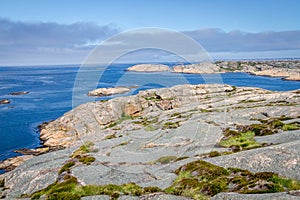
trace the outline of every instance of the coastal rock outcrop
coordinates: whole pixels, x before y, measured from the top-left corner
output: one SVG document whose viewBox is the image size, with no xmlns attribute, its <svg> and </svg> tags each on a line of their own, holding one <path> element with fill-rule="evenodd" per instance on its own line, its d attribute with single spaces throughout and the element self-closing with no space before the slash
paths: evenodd
<svg viewBox="0 0 300 200">
<path fill-rule="evenodd" d="M 44 126 L 39 137 L 44 141 L 44 145 L 49 146 L 68 146 L 77 140 L 84 136 L 95 134 L 99 135 L 99 137 L 104 137 L 104 134 L 99 131 L 105 129 L 125 117 L 146 116 L 155 110 L 159 112 L 192 105 L 194 104 L 198 105 L 204 103 L 206 98 L 216 102 L 219 99 L 225 99 L 233 104 L 243 100 L 248 101 L 265 101 L 264 104 L 273 104 L 272 100 L 286 102 L 289 100 L 296 101 L 297 98 L 293 99 L 293 97 L 298 95 L 293 93 L 274 93 L 262 89 L 242 88 L 235 89 L 237 88 L 227 85 L 223 85 L 214 84 L 210 85 L 181 85 L 170 88 L 155 89 L 144 91 L 140 91 L 137 95 L 126 97 L 121 97 L 110 100 L 106 102 L 93 102 L 84 104 L 66 113 L 61 117 L 54 121 Z M 232 93 L 232 97 L 227 95 Z"/>
<path fill-rule="evenodd" d="M 126 199 L 128 194 L 138 196 L 137 199 L 166 198 L 175 199 L 175 195 L 180 199 L 197 198 L 201 189 L 203 197 L 211 197 L 217 199 L 224 197 L 234 195 L 241 199 L 246 199 L 248 194 L 229 193 L 229 187 L 235 187 L 239 180 L 245 181 L 245 192 L 253 192 L 261 193 L 265 189 L 271 193 L 262 195 L 264 199 L 272 199 L 281 197 L 288 198 L 296 193 L 275 183 L 265 180 L 264 178 L 281 176 L 287 179 L 278 179 L 295 184 L 294 188 L 300 187 L 294 180 L 300 181 L 299 167 L 300 137 L 300 100 L 299 91 L 279 92 L 272 92 L 263 89 L 216 84 L 210 85 L 180 85 L 169 88 L 154 89 L 142 91 L 133 96 L 115 98 L 104 102 L 92 102 L 81 105 L 66 113 L 62 117 L 41 126 L 41 137 L 45 141 L 44 145 L 51 147 L 62 146 L 66 149 L 52 152 L 31 158 L 20 165 L 13 170 L 0 176 L 0 180 L 5 179 L 5 194 L 8 199 L 20 197 L 47 197 L 56 194 L 55 187 L 59 192 L 60 183 L 70 183 L 64 192 L 70 195 L 78 194 L 85 197 L 84 189 L 95 188 L 107 197 L 119 196 Z M 202 178 L 192 178 L 200 176 L 202 172 L 209 176 L 206 183 L 200 188 L 194 188 Z M 235 176 L 235 185 L 224 181 L 233 180 L 232 176 Z M 210 181 L 215 173 L 220 173 L 215 180 Z M 51 184 L 52 190 L 41 190 Z M 216 191 L 210 189 L 214 186 L 221 188 Z M 247 177 L 238 177 L 244 173 Z M 100 195 L 95 192 L 88 195 Z M 195 171 L 184 171 L 190 169 L 195 169 Z M 277 190 L 269 190 L 268 186 Z"/>
<path fill-rule="evenodd" d="M 100 96 L 98 97 L 104 96 L 108 96 L 117 94 L 121 94 L 126 93 L 130 91 L 130 88 L 128 87 L 114 87 L 110 88 L 99 88 L 89 92 L 88 93 L 87 95 L 90 96 Z"/>
<path fill-rule="evenodd" d="M 169 67 L 169 66 L 161 64 L 138 64 L 133 66 L 132 66 L 126 69 L 128 70 L 126 71 L 146 72 L 156 72 L 171 71 Z"/>
</svg>

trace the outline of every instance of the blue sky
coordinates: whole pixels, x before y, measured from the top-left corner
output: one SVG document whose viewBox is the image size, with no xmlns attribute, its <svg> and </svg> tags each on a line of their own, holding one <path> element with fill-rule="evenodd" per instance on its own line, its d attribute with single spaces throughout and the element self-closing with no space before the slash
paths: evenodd
<svg viewBox="0 0 300 200">
<path fill-rule="evenodd" d="M 88 53 L 89 49 L 78 48 L 78 45 L 91 42 L 99 42 L 117 33 L 135 28 L 152 27 L 167 28 L 185 33 L 193 38 L 203 46 L 210 53 L 217 58 L 288 57 L 300 57 L 300 14 L 299 10 L 300 0 L 186 0 L 153 0 L 149 1 L 135 0 L 112 0 L 108 1 L 94 0 L 0 0 L 0 65 L 19 64 L 62 63 L 80 63 Z M 47 59 L 46 55 L 52 55 L 52 60 Z M 31 55 L 39 55 L 31 58 Z"/>
</svg>

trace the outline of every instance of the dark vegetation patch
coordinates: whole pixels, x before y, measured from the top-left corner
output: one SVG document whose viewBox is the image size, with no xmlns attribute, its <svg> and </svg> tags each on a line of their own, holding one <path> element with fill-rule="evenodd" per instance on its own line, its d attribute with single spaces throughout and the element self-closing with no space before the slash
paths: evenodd
<svg viewBox="0 0 300 200">
<path fill-rule="evenodd" d="M 145 97 L 146 100 L 149 101 L 160 101 L 163 99 L 158 95 L 154 94 L 154 96 Z"/>
<path fill-rule="evenodd" d="M 114 133 L 112 134 L 110 134 L 103 138 L 103 140 L 107 140 L 117 138 L 116 134 Z"/>
<path fill-rule="evenodd" d="M 175 156 L 165 156 L 161 157 L 155 161 L 154 160 L 154 164 L 168 164 L 169 163 L 177 160 L 177 157 Z"/>
<path fill-rule="evenodd" d="M 0 188 L 3 188 L 5 185 L 5 179 L 3 178 L 4 179 L 0 179 Z"/>
<path fill-rule="evenodd" d="M 79 162 L 83 163 L 84 164 L 89 165 L 95 161 L 95 158 L 91 156 L 81 156 L 83 157 L 79 158 Z"/>
<path fill-rule="evenodd" d="M 152 125 L 158 122 L 158 117 L 149 118 L 145 117 L 140 117 L 138 121 L 134 121 L 133 123 L 137 124 L 141 124 L 143 126 L 147 126 Z"/>
<path fill-rule="evenodd" d="M 180 126 L 180 122 L 178 121 L 174 122 L 168 122 L 164 123 L 162 129 L 175 129 L 179 127 Z"/>
</svg>

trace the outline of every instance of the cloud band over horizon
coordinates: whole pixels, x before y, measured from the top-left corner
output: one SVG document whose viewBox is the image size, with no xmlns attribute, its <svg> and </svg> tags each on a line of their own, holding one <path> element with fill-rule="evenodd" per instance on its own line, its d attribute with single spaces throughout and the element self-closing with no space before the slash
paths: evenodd
<svg viewBox="0 0 300 200">
<path fill-rule="evenodd" d="M 64 24 L 45 22 L 29 22 L 13 21 L 8 19 L 0 18 L 0 65 L 9 65 L 52 64 L 81 63 L 91 50 L 100 42 L 122 31 L 112 24 L 102 26 L 89 22 L 79 22 L 71 24 Z M 271 52 L 278 52 L 277 57 L 282 52 L 293 52 L 293 56 L 300 57 L 300 30 L 259 32 L 255 33 L 244 32 L 237 30 L 228 32 L 215 28 L 208 28 L 206 29 L 192 30 L 182 32 L 196 41 L 206 49 L 209 54 L 215 55 L 224 56 L 224 59 L 238 55 L 242 56 L 247 54 L 259 58 L 260 54 L 255 52 Z M 282 53 L 282 57 L 286 57 L 287 53 Z"/>
</svg>

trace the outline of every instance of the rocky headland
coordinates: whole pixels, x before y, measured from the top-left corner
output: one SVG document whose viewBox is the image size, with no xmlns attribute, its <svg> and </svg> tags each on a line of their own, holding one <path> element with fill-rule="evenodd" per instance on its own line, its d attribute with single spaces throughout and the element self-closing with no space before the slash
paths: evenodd
<svg viewBox="0 0 300 200">
<path fill-rule="evenodd" d="M 280 61 L 218 61 L 214 63 L 224 72 L 245 72 L 256 75 L 264 76 L 277 77 L 281 77 L 286 80 L 293 80 L 300 81 L 300 61 L 298 60 L 285 60 Z"/>
<path fill-rule="evenodd" d="M 261 76 L 280 77 L 286 80 L 300 81 L 300 60 L 282 60 L 280 61 L 225 61 L 207 62 L 194 64 L 182 65 L 175 65 L 172 70 L 167 66 L 165 66 L 165 69 L 169 68 L 168 70 L 161 70 L 160 65 L 156 64 L 152 64 L 136 65 L 128 68 L 129 71 L 150 72 L 166 71 L 170 71 L 178 73 L 203 74 L 212 73 L 240 72 L 244 72 L 249 73 L 255 75 Z"/>
<path fill-rule="evenodd" d="M 298 199 L 300 187 L 300 91 L 274 92 L 257 88 L 213 84 L 211 85 L 180 85 L 168 88 L 140 91 L 137 95 L 116 98 L 103 102 L 92 102 L 81 105 L 66 113 L 62 117 L 41 126 L 41 138 L 49 149 L 56 148 L 65 148 L 37 156 L 33 155 L 13 170 L 0 176 L 0 196 L 9 199 L 20 198 L 47 199 L 111 199 L 244 199 Z"/>
</svg>

